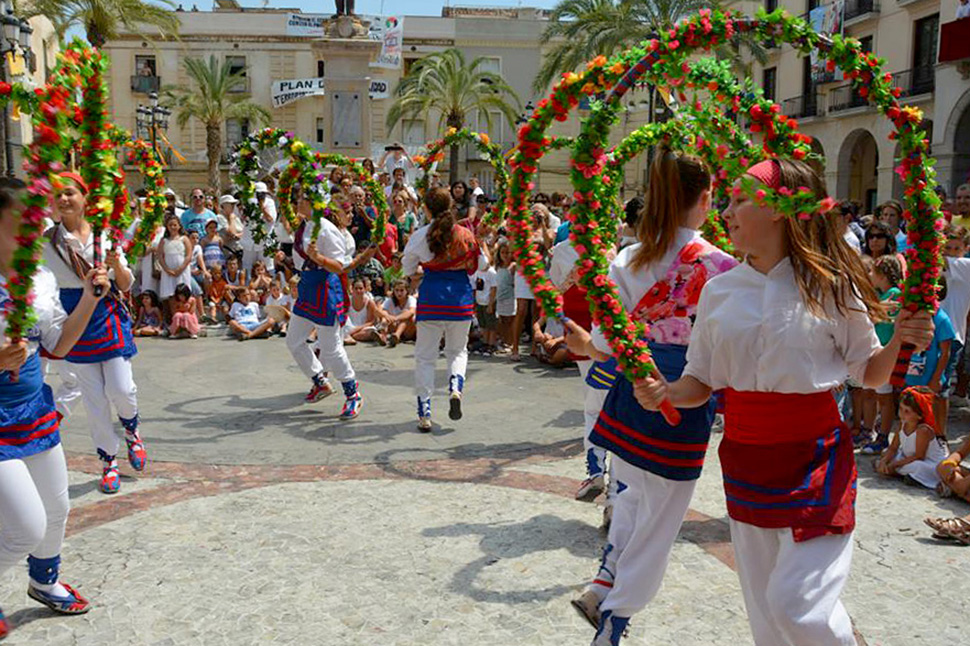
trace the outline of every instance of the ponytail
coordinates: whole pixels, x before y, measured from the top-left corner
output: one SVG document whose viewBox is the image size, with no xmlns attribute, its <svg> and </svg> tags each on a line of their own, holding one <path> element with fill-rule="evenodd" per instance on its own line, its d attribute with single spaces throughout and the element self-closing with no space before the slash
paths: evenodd
<svg viewBox="0 0 970 646">
<path fill-rule="evenodd" d="M 449 190 L 442 187 L 438 187 L 427 192 L 424 202 L 432 220 L 427 236 L 427 240 L 430 251 L 437 256 L 447 250 L 451 243 L 453 235 L 453 228 L 456 222 L 452 206 L 452 200 Z"/>
<path fill-rule="evenodd" d="M 657 156 L 651 167 L 644 205 L 637 226 L 637 237 L 641 244 L 632 261 L 633 268 L 638 269 L 662 258 L 672 246 L 677 230 L 683 223 L 684 213 L 695 205 L 703 192 L 711 186 L 710 174 L 701 160 L 692 156 L 676 154 L 664 143 L 657 148 Z"/>
</svg>

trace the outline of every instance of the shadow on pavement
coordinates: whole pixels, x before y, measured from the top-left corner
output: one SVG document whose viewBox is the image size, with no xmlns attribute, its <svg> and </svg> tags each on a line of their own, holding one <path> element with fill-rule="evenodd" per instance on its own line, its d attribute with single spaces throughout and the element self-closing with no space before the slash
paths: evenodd
<svg viewBox="0 0 970 646">
<path fill-rule="evenodd" d="M 598 529 L 578 520 L 566 520 L 544 513 L 522 522 L 505 522 L 476 524 L 460 523 L 422 530 L 422 535 L 429 537 L 481 536 L 480 547 L 484 555 L 466 565 L 456 572 L 449 587 L 453 592 L 469 597 L 477 602 L 511 605 L 549 601 L 579 589 L 583 583 L 511 590 L 491 590 L 477 585 L 477 580 L 485 569 L 507 559 L 518 559 L 533 553 L 564 550 L 573 556 L 590 560 L 592 569 L 601 552 L 602 537 Z M 510 580 L 527 585 L 531 577 L 527 569 Z"/>
</svg>

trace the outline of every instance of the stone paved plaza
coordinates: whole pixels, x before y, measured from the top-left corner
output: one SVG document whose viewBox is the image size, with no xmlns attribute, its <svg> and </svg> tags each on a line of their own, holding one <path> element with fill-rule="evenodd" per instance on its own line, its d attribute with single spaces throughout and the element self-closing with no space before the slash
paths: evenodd
<svg viewBox="0 0 970 646">
<path fill-rule="evenodd" d="M 60 618 L 26 599 L 26 567 L 0 577 L 0 603 L 14 627 L 8 644 L 158 646 L 280 644 L 427 645 L 588 644 L 593 633 L 567 603 L 595 570 L 601 544 L 601 506 L 573 501 L 572 495 L 583 476 L 578 372 L 471 357 L 464 420 L 452 424 L 439 405 L 433 434 L 415 432 L 411 377 L 414 346 L 349 348 L 366 397 L 362 417 L 348 424 L 335 420 L 341 404 L 334 398 L 310 406 L 301 402 L 307 383 L 291 362 L 281 338 L 240 344 L 222 337 L 192 341 L 144 340 L 135 363 L 144 433 L 153 462 L 137 478 L 124 464 L 122 492 L 110 498 L 97 492 L 98 464 L 92 455 L 82 410 L 64 423 L 64 442 L 70 456 L 72 512 L 64 554 L 63 576 L 96 604 L 85 617 Z M 968 643 L 964 601 L 970 593 L 970 549 L 933 541 L 921 518 L 970 511 L 964 503 L 937 500 L 932 493 L 877 478 L 862 460 L 854 568 L 844 599 L 864 645 L 912 646 Z M 728 537 L 714 435 L 707 466 L 657 600 L 631 623 L 630 645 L 751 645 Z M 960 411 L 951 419 L 962 436 L 969 423 Z"/>
</svg>

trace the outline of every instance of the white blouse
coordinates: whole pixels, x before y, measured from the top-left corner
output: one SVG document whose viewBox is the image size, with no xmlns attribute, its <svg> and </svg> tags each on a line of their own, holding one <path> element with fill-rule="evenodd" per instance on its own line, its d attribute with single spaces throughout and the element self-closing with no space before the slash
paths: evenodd
<svg viewBox="0 0 970 646">
<path fill-rule="evenodd" d="M 43 253 L 43 258 L 46 265 L 53 273 L 59 288 L 66 289 L 80 289 L 84 286 L 81 278 L 75 274 L 73 268 L 64 261 L 69 261 L 69 257 L 62 260 L 49 240 L 45 245 Z M 94 235 L 89 235 L 88 240 L 83 243 L 59 224 L 65 242 L 76 250 L 89 264 L 93 264 L 94 254 Z M 102 254 L 106 253 L 112 246 L 106 231 L 101 233 L 101 244 Z M 124 253 L 119 254 L 121 266 L 127 269 L 128 265 L 127 259 Z M 113 280 L 115 277 L 113 269 L 108 269 L 108 278 Z"/>
<path fill-rule="evenodd" d="M 689 243 L 700 237 L 700 231 L 679 226 L 672 243 L 661 259 L 634 270 L 631 265 L 636 253 L 640 247 L 640 243 L 626 247 L 620 251 L 610 264 L 609 277 L 616 283 L 621 301 L 629 314 L 634 309 L 644 294 L 660 280 L 664 279 L 678 257 L 682 248 Z M 609 344 L 598 325 L 593 324 L 592 337 L 594 347 L 601 352 L 613 354 Z"/>
<path fill-rule="evenodd" d="M 34 298 L 32 306 L 37 317 L 37 323 L 27 332 L 28 350 L 31 355 L 36 352 L 41 344 L 49 352 L 54 350 L 60 340 L 67 315 L 60 302 L 58 286 L 55 276 L 47 267 L 39 267 L 33 281 L 32 292 Z M 0 307 L 0 338 L 5 338 L 7 323 L 5 311 L 6 307 Z M 0 287 L 6 292 L 7 282 L 5 277 L 0 276 Z"/>
<path fill-rule="evenodd" d="M 849 377 L 862 382 L 869 359 L 882 348 L 861 299 L 851 297 L 847 314 L 840 314 L 833 305 L 826 308 L 829 318 L 821 318 L 811 313 L 802 300 L 790 261 L 786 258 L 765 275 L 745 263 L 710 280 L 703 289 L 687 353 L 688 362 L 684 372 L 715 390 L 729 387 L 735 390 L 803 394 L 821 392 L 837 387 Z"/>
<path fill-rule="evenodd" d="M 339 228 L 328 219 L 324 218 L 320 221 L 321 227 L 316 242 L 317 252 L 326 257 L 340 262 L 343 268 L 349 267 L 353 259 L 353 249 L 349 248 L 347 240 Z M 303 249 L 308 248 L 313 242 L 313 234 L 314 224 L 310 221 L 304 229 L 303 238 Z M 294 251 L 293 256 L 294 264 L 297 270 L 302 270 L 304 263 L 303 258 Z"/>
<path fill-rule="evenodd" d="M 404 276 L 411 276 L 416 273 L 420 265 L 431 262 L 435 259 L 435 255 L 430 249 L 427 238 L 431 225 L 429 224 L 418 229 L 411 235 L 402 254 L 402 267 Z M 479 271 L 488 268 L 488 262 L 484 255 L 480 253 L 478 267 Z"/>
</svg>

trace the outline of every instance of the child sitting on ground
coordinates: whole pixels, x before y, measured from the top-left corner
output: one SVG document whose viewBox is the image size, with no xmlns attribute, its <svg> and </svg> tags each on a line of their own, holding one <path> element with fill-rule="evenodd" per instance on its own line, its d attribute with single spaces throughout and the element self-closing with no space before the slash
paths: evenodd
<svg viewBox="0 0 970 646">
<path fill-rule="evenodd" d="M 278 318 L 275 314 L 273 318 L 278 320 L 278 324 L 276 329 L 281 335 L 285 335 L 288 322 L 292 313 L 293 299 L 288 293 L 284 293 L 279 282 L 273 281 L 270 287 L 270 291 L 266 298 L 266 306 L 275 306 L 280 308 L 277 313 L 283 315 Z"/>
<path fill-rule="evenodd" d="M 274 282 L 267 271 L 265 262 L 261 260 L 254 261 L 252 269 L 252 278 L 249 287 L 251 293 L 251 298 L 255 300 L 260 304 L 265 304 L 266 297 L 269 292 L 271 284 Z"/>
<path fill-rule="evenodd" d="M 383 317 L 387 324 L 387 347 L 394 347 L 402 340 L 414 340 L 416 336 L 415 314 L 416 310 L 416 299 L 408 293 L 408 287 L 405 280 L 400 279 L 394 283 L 391 295 L 386 298 L 382 306 Z"/>
<path fill-rule="evenodd" d="M 562 367 L 568 362 L 569 352 L 565 340 L 565 331 L 561 322 L 555 319 L 547 319 L 544 315 L 533 324 L 533 333 L 537 347 L 539 361 L 554 367 Z"/>
<path fill-rule="evenodd" d="M 200 326 L 196 313 L 196 298 L 192 295 L 191 290 L 187 285 L 181 284 L 176 287 L 173 299 L 173 310 L 172 321 L 170 325 L 170 337 L 175 338 L 184 338 L 189 337 L 193 339 L 198 338 Z"/>
<path fill-rule="evenodd" d="M 875 463 L 876 472 L 886 476 L 898 476 L 912 484 L 917 484 L 934 490 L 941 480 L 937 468 L 947 455 L 946 441 L 939 433 L 933 411 L 934 392 L 925 386 L 917 386 L 905 389 L 900 397 L 899 416 L 902 425 L 888 448 Z"/>
<path fill-rule="evenodd" d="M 137 318 L 132 332 L 134 336 L 138 336 L 145 337 L 162 335 L 164 329 L 162 322 L 162 314 L 157 294 L 154 291 L 146 290 L 139 295 L 139 300 L 140 306 Z"/>
<path fill-rule="evenodd" d="M 239 340 L 243 341 L 264 335 L 275 325 L 276 321 L 271 317 L 260 320 L 260 305 L 252 299 L 252 291 L 245 289 L 238 293 L 236 302 L 231 306 L 229 325 L 233 333 L 237 335 Z"/>
<path fill-rule="evenodd" d="M 401 252 L 396 252 L 391 257 L 390 265 L 384 270 L 384 284 L 392 287 L 397 280 L 404 278 L 402 261 L 403 255 Z"/>
<path fill-rule="evenodd" d="M 937 493 L 943 498 L 955 495 L 970 502 L 970 469 L 962 466 L 961 462 L 970 456 L 970 435 L 961 446 L 951 453 L 937 466 L 936 471 L 941 481 L 937 486 Z"/>
<path fill-rule="evenodd" d="M 353 281 L 347 323 L 344 328 L 344 345 L 354 345 L 358 342 L 377 341 L 383 345 L 386 340 L 384 333 L 377 327 L 382 318 L 379 308 L 373 297 L 366 292 L 365 279 L 358 278 Z"/>
</svg>

